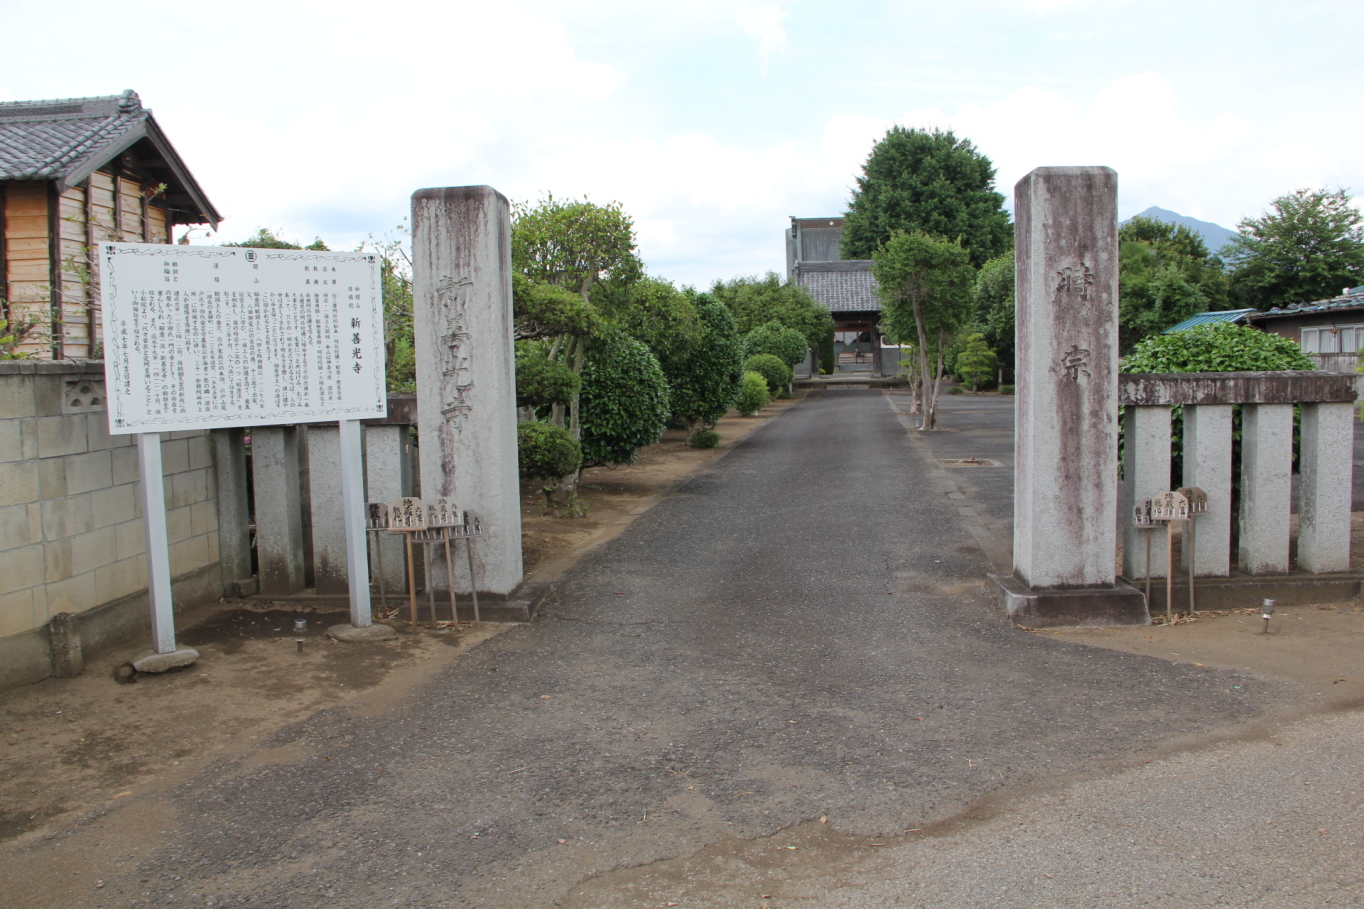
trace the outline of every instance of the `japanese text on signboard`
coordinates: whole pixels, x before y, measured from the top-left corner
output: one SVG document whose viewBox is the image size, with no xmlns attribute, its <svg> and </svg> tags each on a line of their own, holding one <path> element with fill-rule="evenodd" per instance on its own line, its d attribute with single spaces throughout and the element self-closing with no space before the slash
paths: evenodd
<svg viewBox="0 0 1364 909">
<path fill-rule="evenodd" d="M 100 250 L 111 432 L 116 434 L 241 425 L 246 426 L 381 417 L 386 411 L 381 298 L 377 256 L 363 253 L 102 243 Z"/>
</svg>

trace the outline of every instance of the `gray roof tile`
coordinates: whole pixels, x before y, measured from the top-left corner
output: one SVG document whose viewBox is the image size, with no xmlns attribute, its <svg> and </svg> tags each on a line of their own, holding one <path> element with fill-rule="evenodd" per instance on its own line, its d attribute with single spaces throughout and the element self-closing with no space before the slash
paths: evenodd
<svg viewBox="0 0 1364 909">
<path fill-rule="evenodd" d="M 103 155 L 106 159 L 112 145 L 115 153 L 143 134 L 150 112 L 143 109 L 136 93 L 128 91 L 124 95 L 47 101 L 0 102 L 0 180 L 39 180 L 64 178 L 91 158 Z"/>
<path fill-rule="evenodd" d="M 856 311 L 861 312 L 882 310 L 881 303 L 876 293 L 876 283 L 871 272 L 872 260 L 847 260 L 834 262 L 802 262 L 796 268 L 795 283 L 805 286 L 816 300 L 835 313 Z"/>
</svg>

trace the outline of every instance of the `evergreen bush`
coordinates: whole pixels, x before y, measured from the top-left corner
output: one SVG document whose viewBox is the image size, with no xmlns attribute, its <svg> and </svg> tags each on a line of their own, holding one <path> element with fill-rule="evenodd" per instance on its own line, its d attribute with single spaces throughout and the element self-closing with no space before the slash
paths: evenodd
<svg viewBox="0 0 1364 909">
<path fill-rule="evenodd" d="M 518 445 L 518 457 L 520 473 L 525 477 L 556 480 L 574 473 L 582 463 L 582 448 L 564 428 L 543 422 L 526 422 L 517 427 Z"/>
<path fill-rule="evenodd" d="M 773 354 L 756 354 L 748 357 L 743 366 L 745 372 L 755 372 L 763 376 L 766 381 L 770 397 L 784 395 L 793 378 L 793 373 L 790 367 Z"/>
<path fill-rule="evenodd" d="M 751 331 L 744 339 L 746 353 L 750 357 L 761 354 L 770 354 L 776 357 L 787 366 L 791 367 L 805 360 L 809 354 L 809 344 L 802 333 L 773 319 Z"/>
<path fill-rule="evenodd" d="M 735 406 L 741 416 L 751 416 L 767 405 L 770 399 L 767 381 L 761 373 L 749 371 L 742 376 L 738 398 Z"/>
<path fill-rule="evenodd" d="M 698 449 L 711 449 L 720 447 L 722 443 L 722 439 L 719 433 L 713 430 L 707 429 L 699 429 L 691 434 L 688 443 L 690 446 Z"/>
<path fill-rule="evenodd" d="M 668 377 L 671 383 L 670 399 L 674 421 L 688 428 L 696 426 L 711 426 L 727 412 L 737 396 L 742 372 L 742 343 L 736 330 L 733 317 L 727 307 L 703 293 L 693 301 L 703 328 L 701 339 L 688 355 L 679 360 Z"/>
<path fill-rule="evenodd" d="M 632 462 L 640 448 L 657 442 L 666 428 L 669 412 L 669 396 L 667 382 L 655 356 L 644 344 L 617 330 L 609 330 L 592 344 L 582 375 L 580 399 L 581 443 L 585 465 L 610 465 Z"/>
</svg>

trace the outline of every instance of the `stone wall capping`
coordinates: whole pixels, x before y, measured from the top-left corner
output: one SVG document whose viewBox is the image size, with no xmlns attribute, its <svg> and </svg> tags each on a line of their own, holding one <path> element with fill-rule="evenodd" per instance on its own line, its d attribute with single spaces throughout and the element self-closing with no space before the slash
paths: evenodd
<svg viewBox="0 0 1364 909">
<path fill-rule="evenodd" d="M 1125 405 L 1154 406 L 1217 404 L 1336 403 L 1356 401 L 1358 394 L 1358 377 L 1322 371 L 1299 371 L 1142 374 L 1122 374 L 1118 375 L 1119 403 Z"/>
</svg>

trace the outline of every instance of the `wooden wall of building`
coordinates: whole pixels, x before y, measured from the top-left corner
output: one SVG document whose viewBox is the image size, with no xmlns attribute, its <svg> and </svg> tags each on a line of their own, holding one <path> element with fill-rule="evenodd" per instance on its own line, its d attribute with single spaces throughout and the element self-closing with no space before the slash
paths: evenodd
<svg viewBox="0 0 1364 909">
<path fill-rule="evenodd" d="M 0 228 L 3 232 L 3 279 L 0 283 L 0 297 L 8 301 L 7 311 L 0 314 L 17 323 L 36 318 L 41 324 L 18 349 L 42 358 L 92 358 L 102 355 L 102 323 L 100 313 L 96 243 L 108 241 L 171 243 L 166 210 L 153 196 L 155 188 L 135 180 L 97 171 L 85 184 L 68 188 L 58 196 L 49 181 L 0 183 Z"/>
</svg>

